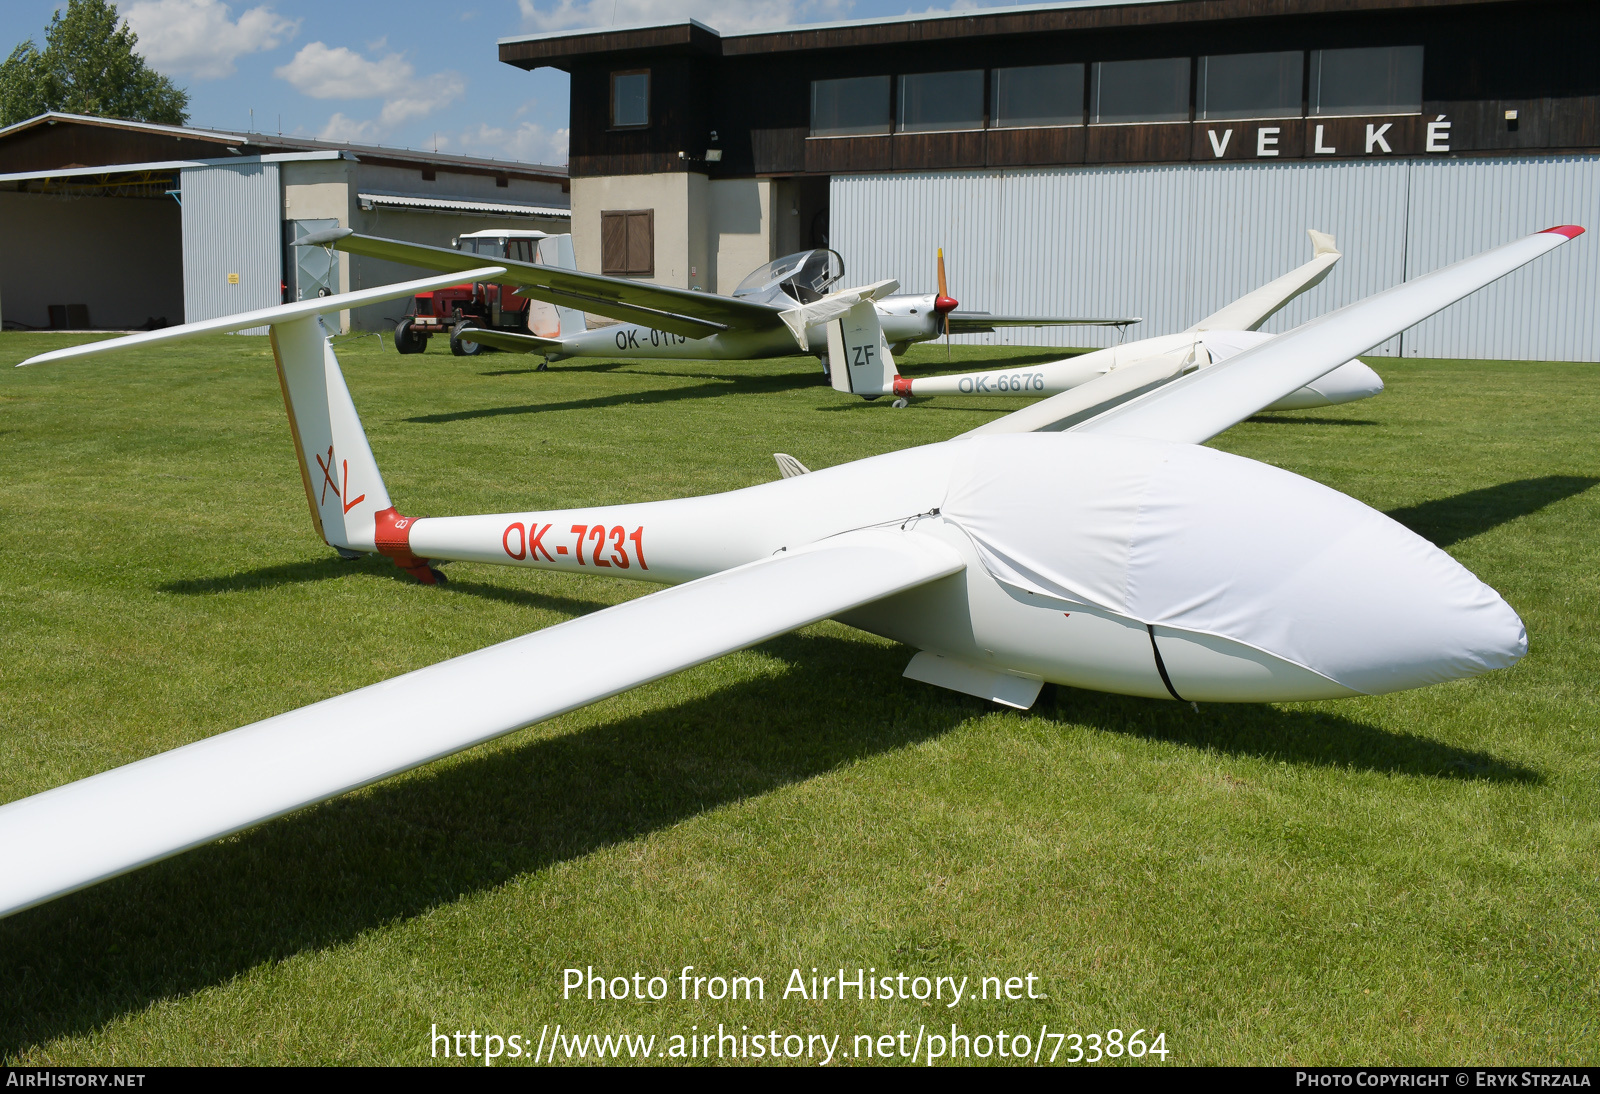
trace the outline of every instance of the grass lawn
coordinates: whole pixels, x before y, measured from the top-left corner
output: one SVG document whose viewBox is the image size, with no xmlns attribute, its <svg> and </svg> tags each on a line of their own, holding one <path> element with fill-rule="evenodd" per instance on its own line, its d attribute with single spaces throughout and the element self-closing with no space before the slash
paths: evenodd
<svg viewBox="0 0 1600 1094">
<path fill-rule="evenodd" d="M 1248 421 L 1213 443 L 1327 483 L 1389 513 L 1444 547 L 1504 595 L 1528 624 L 1531 653 L 1509 672 L 1382 698 L 1268 706 L 1189 706 L 1053 688 L 1023 714 L 902 679 L 909 650 L 830 622 L 728 657 L 0 923 L 0 1060 L 14 1064 L 428 1062 L 431 1028 L 539 1038 L 541 1029 L 668 1036 L 716 1029 L 841 1036 L 927 1031 L 1163 1034 L 1168 1063 L 1594 1063 L 1600 1034 L 1600 635 L 1600 365 L 1377 360 L 1389 390 L 1367 403 Z M 265 338 L 222 337 L 0 375 L 0 519 L 7 546 L 0 601 L 0 803 L 646 593 L 648 585 L 455 563 L 447 588 L 416 586 L 385 559 L 340 563 L 312 532 Z M 560 364 L 541 374 L 520 357 L 398 356 L 369 337 L 338 350 L 392 495 L 407 514 L 440 515 L 610 503 L 726 490 L 775 478 L 774 451 L 819 467 L 955 435 L 1019 403 L 942 397 L 901 410 L 833 394 L 812 361 Z M 1040 998 L 960 1003 L 782 997 L 792 968 L 897 976 L 1033 977 Z M 664 1001 L 562 999 L 563 969 L 592 966 L 610 976 L 669 977 Z M 678 1000 L 680 967 L 704 976 L 764 976 L 764 1001 Z M 0 367 L 72 337 L 0 334 Z M 943 348 L 917 347 L 902 365 L 909 374 L 944 368 Z M 957 348 L 955 364 L 978 363 L 1048 352 Z"/>
</svg>

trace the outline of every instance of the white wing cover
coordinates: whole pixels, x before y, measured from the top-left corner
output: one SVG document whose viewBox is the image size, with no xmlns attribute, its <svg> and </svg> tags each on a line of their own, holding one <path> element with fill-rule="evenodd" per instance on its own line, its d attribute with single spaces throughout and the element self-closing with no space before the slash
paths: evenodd
<svg viewBox="0 0 1600 1094">
<path fill-rule="evenodd" d="M 0 915 L 7 915 L 202 844 L 882 597 L 960 571 L 960 554 L 922 535 L 868 529 L 688 583 L 201 741 L 0 807 Z"/>
</svg>

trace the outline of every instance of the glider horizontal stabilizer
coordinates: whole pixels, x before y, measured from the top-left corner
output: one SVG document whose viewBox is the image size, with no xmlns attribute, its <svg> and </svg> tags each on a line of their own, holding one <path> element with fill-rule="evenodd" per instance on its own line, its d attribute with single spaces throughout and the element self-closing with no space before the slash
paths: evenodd
<svg viewBox="0 0 1600 1094">
<path fill-rule="evenodd" d="M 1308 322 L 1257 347 L 1179 379 L 1080 424 L 1071 429 L 1200 444 L 1465 297 L 1583 233 L 1581 226 L 1562 226 L 1541 231 L 1416 278 Z"/>
<path fill-rule="evenodd" d="M 563 345 L 562 340 L 546 338 L 535 335 L 504 331 L 472 328 L 461 333 L 462 340 L 484 345 L 507 352 L 534 353 L 561 353 Z"/>
<path fill-rule="evenodd" d="M 951 334 L 989 333 L 996 327 L 1027 327 L 1081 325 L 1110 326 L 1124 326 L 1141 323 L 1142 317 L 1101 318 L 992 315 L 980 312 L 963 311 L 952 311 L 947 315 Z"/>
<path fill-rule="evenodd" d="M 405 297 L 460 282 L 459 275 L 435 276 L 406 282 L 269 307 L 115 338 L 105 339 L 38 355 L 19 363 L 19 367 L 220 333 L 226 333 L 332 313 L 369 304 Z M 496 277 L 505 272 L 504 266 L 486 266 L 469 270 L 469 276 L 476 278 Z"/>
<path fill-rule="evenodd" d="M 695 665 L 907 589 L 959 572 L 965 566 L 958 552 L 923 535 L 872 528 L 844 535 L 665 590 L 59 787 L 0 807 L 0 917 L 11 914 Z"/>
</svg>

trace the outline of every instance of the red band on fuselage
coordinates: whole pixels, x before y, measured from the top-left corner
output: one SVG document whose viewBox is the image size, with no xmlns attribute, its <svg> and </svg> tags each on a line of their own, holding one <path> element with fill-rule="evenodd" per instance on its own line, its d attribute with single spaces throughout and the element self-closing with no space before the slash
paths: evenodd
<svg viewBox="0 0 1600 1094">
<path fill-rule="evenodd" d="M 438 582 L 426 560 L 414 556 L 409 547 L 409 533 L 417 518 L 403 516 L 392 506 L 375 515 L 375 542 L 378 552 L 393 559 L 397 567 L 409 573 L 422 583 L 432 585 Z"/>
<path fill-rule="evenodd" d="M 896 375 L 893 381 L 893 394 L 897 396 L 908 396 L 912 394 L 912 379 Z"/>
</svg>

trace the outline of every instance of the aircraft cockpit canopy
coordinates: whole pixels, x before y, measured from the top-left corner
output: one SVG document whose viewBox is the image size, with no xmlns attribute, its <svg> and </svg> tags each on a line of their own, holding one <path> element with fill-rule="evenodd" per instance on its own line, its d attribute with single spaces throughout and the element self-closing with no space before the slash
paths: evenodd
<svg viewBox="0 0 1600 1094">
<path fill-rule="evenodd" d="M 835 251 L 819 248 L 777 258 L 760 267 L 745 278 L 733 292 L 734 297 L 786 307 L 792 302 L 807 303 L 824 296 L 829 288 L 844 276 L 843 260 Z"/>
</svg>

